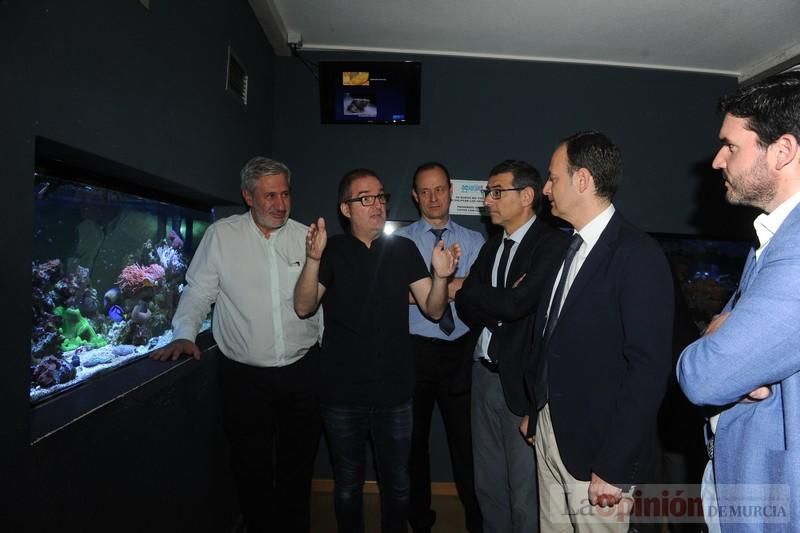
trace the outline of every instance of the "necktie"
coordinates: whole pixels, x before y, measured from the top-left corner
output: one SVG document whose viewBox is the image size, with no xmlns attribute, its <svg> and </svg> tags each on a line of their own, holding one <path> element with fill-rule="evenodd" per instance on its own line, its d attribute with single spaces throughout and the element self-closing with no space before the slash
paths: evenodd
<svg viewBox="0 0 800 533">
<path fill-rule="evenodd" d="M 438 323 L 440 330 L 447 335 L 451 335 L 455 328 L 454 319 L 450 304 L 448 303 L 443 314 Z M 446 228 L 435 229 L 437 228 L 431 228 L 430 231 L 435 235 L 435 247 L 442 238 L 443 233 L 448 229 Z M 431 263 L 430 270 L 433 276 L 433 266 Z"/>
<path fill-rule="evenodd" d="M 505 284 L 506 272 L 511 249 L 515 243 L 514 239 L 505 238 L 503 244 L 505 245 L 501 255 L 495 277 L 495 288 L 505 288 Z"/>
<path fill-rule="evenodd" d="M 562 298 L 570 266 L 576 253 L 583 241 L 579 234 L 575 233 L 565 254 L 561 276 L 552 300 L 545 328 L 544 339 L 543 343 L 546 345 L 555 326 L 560 311 Z M 537 410 L 540 410 L 547 403 L 549 395 L 548 370 L 548 352 L 546 349 L 542 351 L 542 360 L 539 372 L 536 381 L 535 391 Z"/>
<path fill-rule="evenodd" d="M 549 339 L 555 327 L 560 311 L 563 294 L 570 267 L 576 253 L 583 241 L 579 234 L 575 233 L 565 254 L 562 272 L 552 300 L 545 329 L 545 342 Z"/>
</svg>

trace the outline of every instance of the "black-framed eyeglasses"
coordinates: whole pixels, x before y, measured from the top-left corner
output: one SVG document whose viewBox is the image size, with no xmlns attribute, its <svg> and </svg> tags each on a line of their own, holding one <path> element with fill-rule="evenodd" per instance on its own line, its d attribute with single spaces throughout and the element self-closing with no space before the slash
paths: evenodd
<svg viewBox="0 0 800 533">
<path fill-rule="evenodd" d="M 386 204 L 390 199 L 391 194 L 387 193 L 382 193 L 375 195 L 367 195 L 353 198 L 349 199 L 344 202 L 349 204 L 351 203 L 360 202 L 362 206 L 368 207 L 374 205 L 376 200 L 377 199 L 380 204 Z"/>
<path fill-rule="evenodd" d="M 511 188 L 490 188 L 480 189 L 483 194 L 484 198 L 486 198 L 491 195 L 492 199 L 498 200 L 502 197 L 502 193 L 508 191 L 521 191 L 526 187 L 515 187 Z"/>
</svg>

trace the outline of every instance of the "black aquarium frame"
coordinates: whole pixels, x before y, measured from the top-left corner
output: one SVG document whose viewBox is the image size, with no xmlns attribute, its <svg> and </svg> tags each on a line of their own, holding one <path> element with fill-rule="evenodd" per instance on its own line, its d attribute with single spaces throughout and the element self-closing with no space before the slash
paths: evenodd
<svg viewBox="0 0 800 533">
<path fill-rule="evenodd" d="M 35 142 L 35 162 L 32 180 L 38 175 L 49 176 L 78 184 L 94 186 L 201 211 L 212 211 L 218 207 L 228 207 L 236 204 L 228 200 L 206 194 L 168 180 L 131 167 L 43 137 L 36 137 Z M 31 444 L 35 443 L 101 407 L 125 395 L 167 375 L 175 377 L 183 374 L 177 369 L 194 367 L 196 362 L 187 356 L 172 362 L 161 362 L 142 357 L 99 374 L 55 394 L 31 403 Z M 216 346 L 209 329 L 198 336 L 196 343 L 206 356 Z"/>
</svg>

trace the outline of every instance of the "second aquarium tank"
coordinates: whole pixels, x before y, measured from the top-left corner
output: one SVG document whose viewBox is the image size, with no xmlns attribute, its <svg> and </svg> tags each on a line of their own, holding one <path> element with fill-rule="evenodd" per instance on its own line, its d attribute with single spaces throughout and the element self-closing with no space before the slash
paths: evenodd
<svg viewBox="0 0 800 533">
<path fill-rule="evenodd" d="M 36 402 L 80 383 L 96 374 L 131 362 L 172 340 L 171 321 L 185 282 L 185 272 L 204 231 L 213 221 L 213 208 L 166 191 L 162 194 L 150 183 L 138 186 L 134 179 L 116 176 L 111 165 L 108 176 L 72 164 L 66 165 L 37 153 L 37 167 L 33 189 L 34 215 L 32 272 L 31 399 Z"/>
</svg>

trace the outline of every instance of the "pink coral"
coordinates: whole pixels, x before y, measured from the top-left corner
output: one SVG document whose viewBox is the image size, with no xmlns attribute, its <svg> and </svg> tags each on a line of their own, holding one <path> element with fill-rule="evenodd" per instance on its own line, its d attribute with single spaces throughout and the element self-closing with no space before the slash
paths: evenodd
<svg viewBox="0 0 800 533">
<path fill-rule="evenodd" d="M 158 282 L 164 278 L 166 274 L 164 268 L 160 265 L 156 263 L 150 265 L 144 266 L 137 264 L 126 266 L 119 275 L 118 283 L 121 290 L 129 294 L 134 294 L 140 290 L 148 287 L 152 287 L 158 284 Z"/>
</svg>

